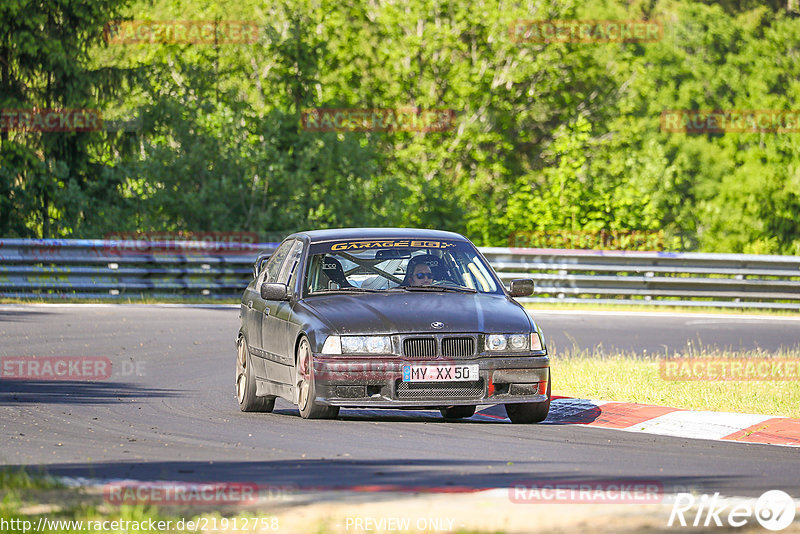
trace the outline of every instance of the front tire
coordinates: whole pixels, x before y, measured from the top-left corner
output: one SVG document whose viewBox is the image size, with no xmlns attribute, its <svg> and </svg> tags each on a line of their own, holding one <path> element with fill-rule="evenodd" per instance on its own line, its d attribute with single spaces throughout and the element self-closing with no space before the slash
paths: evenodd
<svg viewBox="0 0 800 534">
<path fill-rule="evenodd" d="M 459 406 L 441 407 L 440 410 L 443 418 L 448 419 L 459 419 L 468 418 L 474 415 L 477 406 L 472 406 Z"/>
<path fill-rule="evenodd" d="M 309 343 L 306 337 L 302 337 L 298 345 L 297 354 L 297 371 L 298 405 L 301 417 L 305 419 L 333 419 L 337 417 L 339 412 L 339 407 L 327 406 L 322 405 L 316 402 L 316 394 L 314 373 L 313 366 L 313 358 Z"/>
<path fill-rule="evenodd" d="M 549 411 L 551 396 L 551 388 L 552 376 L 549 374 L 546 396 L 547 394 L 547 400 L 543 402 L 508 404 L 505 405 L 507 415 L 511 422 L 517 424 L 525 424 L 538 423 L 544 421 L 547 417 Z"/>
<path fill-rule="evenodd" d="M 255 377 L 252 366 L 250 353 L 245 338 L 241 337 L 238 344 L 237 355 L 236 392 L 241 412 L 273 412 L 275 401 L 275 397 L 260 397 L 256 396 L 256 388 Z"/>
</svg>

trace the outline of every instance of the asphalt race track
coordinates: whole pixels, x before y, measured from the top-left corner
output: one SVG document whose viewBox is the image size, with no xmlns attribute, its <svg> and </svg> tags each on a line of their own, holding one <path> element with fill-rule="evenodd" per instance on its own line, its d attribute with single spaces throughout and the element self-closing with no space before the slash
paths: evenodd
<svg viewBox="0 0 800 534">
<path fill-rule="evenodd" d="M 621 352 L 627 354 L 673 354 L 677 351 L 698 350 L 760 350 L 768 352 L 800 348 L 800 317 L 765 316 L 697 313 L 683 314 L 664 312 L 650 312 L 554 311 L 531 311 L 537 322 L 545 333 L 550 351 L 556 356 L 563 351 L 584 350 L 608 353 Z"/>
<path fill-rule="evenodd" d="M 0 358 L 23 356 L 76 356 L 110 358 L 113 371 L 109 379 L 96 382 L 0 380 L 0 461 L 6 465 L 42 465 L 53 474 L 101 479 L 196 481 L 236 481 L 335 489 L 367 484 L 412 487 L 504 488 L 525 480 L 656 480 L 667 490 L 691 487 L 703 492 L 754 497 L 773 488 L 800 496 L 800 454 L 796 448 L 675 438 L 571 425 L 545 424 L 524 426 L 488 421 L 443 422 L 436 413 L 343 410 L 341 419 L 333 421 L 305 421 L 292 406 L 279 401 L 273 414 L 240 414 L 234 395 L 235 335 L 239 324 L 236 307 L 195 308 L 152 306 L 0 306 Z M 690 341 L 720 347 L 777 349 L 796 346 L 800 340 L 800 318 L 731 318 L 702 315 L 539 312 L 535 314 L 552 347 L 615 348 L 637 352 L 680 349 Z"/>
</svg>

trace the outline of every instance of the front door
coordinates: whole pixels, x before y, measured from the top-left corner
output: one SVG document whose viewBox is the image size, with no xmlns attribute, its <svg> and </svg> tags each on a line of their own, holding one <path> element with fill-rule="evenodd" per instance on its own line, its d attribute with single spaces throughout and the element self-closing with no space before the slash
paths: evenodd
<svg viewBox="0 0 800 534">
<path fill-rule="evenodd" d="M 276 281 L 295 240 L 291 240 L 281 244 L 266 263 L 257 281 L 253 295 L 246 295 L 247 316 L 251 318 L 253 329 L 249 331 L 248 341 L 251 345 L 251 352 L 255 357 L 251 359 L 253 363 L 253 370 L 256 376 L 257 394 L 263 395 L 264 381 L 268 379 L 267 363 L 270 358 L 270 354 L 264 345 L 263 340 L 264 317 L 269 313 L 271 305 L 269 301 L 263 300 L 260 295 L 260 288 L 263 283 Z M 251 342 L 250 337 L 259 336 Z"/>
<path fill-rule="evenodd" d="M 266 301 L 262 319 L 262 347 L 266 354 L 266 373 L 269 381 L 274 382 L 287 386 L 293 385 L 293 367 L 294 361 L 293 340 L 288 339 L 290 331 L 289 324 L 293 306 L 287 301 Z M 283 265 L 275 282 L 289 286 L 289 292 L 292 293 L 297 269 L 302 252 L 302 242 L 296 241 L 293 245 Z"/>
</svg>

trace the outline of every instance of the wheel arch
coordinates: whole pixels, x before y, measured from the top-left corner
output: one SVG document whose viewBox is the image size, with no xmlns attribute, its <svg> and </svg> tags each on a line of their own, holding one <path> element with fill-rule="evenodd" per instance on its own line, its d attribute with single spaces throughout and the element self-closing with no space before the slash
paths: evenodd
<svg viewBox="0 0 800 534">
<path fill-rule="evenodd" d="M 297 366 L 298 362 L 297 363 L 299 345 L 304 336 L 308 339 L 308 336 L 304 329 L 300 329 L 297 334 L 293 346 L 294 355 L 293 359 L 295 367 Z M 309 338 L 309 344 L 311 341 Z"/>
</svg>

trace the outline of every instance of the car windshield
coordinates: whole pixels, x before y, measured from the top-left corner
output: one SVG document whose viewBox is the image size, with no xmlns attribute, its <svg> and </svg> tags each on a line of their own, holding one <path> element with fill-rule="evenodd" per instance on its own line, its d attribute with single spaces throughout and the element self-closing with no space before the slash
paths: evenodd
<svg viewBox="0 0 800 534">
<path fill-rule="evenodd" d="M 415 240 L 405 239 L 385 239 L 387 240 L 339 241 L 312 244 L 305 283 L 305 294 L 310 295 L 334 292 L 411 291 L 442 291 L 491 293 L 502 294 L 503 290 L 496 277 L 471 244 L 464 241 Z"/>
</svg>

